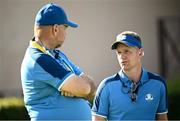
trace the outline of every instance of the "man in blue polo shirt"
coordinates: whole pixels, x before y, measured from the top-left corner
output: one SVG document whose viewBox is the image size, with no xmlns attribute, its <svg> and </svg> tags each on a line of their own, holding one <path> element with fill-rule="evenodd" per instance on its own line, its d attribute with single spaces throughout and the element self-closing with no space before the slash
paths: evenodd
<svg viewBox="0 0 180 121">
<path fill-rule="evenodd" d="M 125 31 L 118 35 L 115 41 L 112 46 L 113 51 L 115 48 L 117 56 L 121 69 L 118 73 L 103 80 L 100 84 L 97 90 L 92 110 L 93 114 L 92 118 L 93 121 L 116 120 L 163 120 L 163 121 L 167 120 L 167 90 L 165 82 L 159 75 L 149 72 L 142 67 L 141 59 L 144 55 L 144 53 L 140 37 L 137 33 L 130 31 Z"/>
<path fill-rule="evenodd" d="M 85 74 L 82 71 L 79 67 L 72 63 L 63 52 L 57 49 L 62 45 L 65 39 L 66 29 L 68 26 L 72 27 L 76 27 L 78 25 L 68 20 L 65 11 L 59 6 L 57 4 L 49 3 L 42 7 L 38 12 L 35 19 L 34 32 L 34 38 L 30 42 L 30 44 L 26 51 L 22 64 L 21 69 L 21 77 L 24 96 L 25 105 L 30 116 L 31 120 L 91 120 L 91 110 L 89 104 L 87 100 L 93 95 L 95 88 L 93 81 Z"/>
</svg>

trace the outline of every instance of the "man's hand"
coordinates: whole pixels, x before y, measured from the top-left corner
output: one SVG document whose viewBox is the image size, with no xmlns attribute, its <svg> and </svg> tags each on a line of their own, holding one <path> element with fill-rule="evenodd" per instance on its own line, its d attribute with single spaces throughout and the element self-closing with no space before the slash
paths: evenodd
<svg viewBox="0 0 180 121">
<path fill-rule="evenodd" d="M 79 77 L 84 78 L 82 79 L 87 80 L 91 86 L 91 90 L 89 94 L 90 95 L 88 95 L 85 97 L 83 98 L 89 101 L 90 102 L 92 102 L 95 95 L 95 91 L 96 89 L 93 79 L 89 76 L 84 74 Z"/>
<path fill-rule="evenodd" d="M 62 91 L 61 89 L 61 95 L 63 96 L 70 97 L 74 97 L 76 96 L 66 91 Z"/>
</svg>

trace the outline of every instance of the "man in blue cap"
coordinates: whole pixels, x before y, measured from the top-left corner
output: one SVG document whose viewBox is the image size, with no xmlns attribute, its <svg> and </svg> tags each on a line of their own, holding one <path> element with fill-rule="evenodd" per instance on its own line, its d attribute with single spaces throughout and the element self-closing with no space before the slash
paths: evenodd
<svg viewBox="0 0 180 121">
<path fill-rule="evenodd" d="M 118 73 L 103 80 L 100 84 L 98 88 L 96 93 L 92 110 L 93 114 L 92 119 L 95 121 L 113 120 L 117 121 L 122 120 L 160 120 L 167 121 L 167 110 L 168 112 L 167 103 L 167 90 L 165 82 L 159 75 L 149 72 L 145 69 L 142 66 L 141 60 L 144 55 L 143 47 L 142 46 L 141 39 L 137 33 L 130 31 L 125 31 L 118 35 L 115 41 L 112 46 L 112 50 L 116 49 L 117 56 L 121 69 Z"/>
<path fill-rule="evenodd" d="M 89 104 L 87 100 L 94 94 L 95 88 L 93 81 L 77 66 L 69 60 L 67 56 L 61 51 L 57 49 L 62 45 L 65 39 L 67 27 L 77 27 L 78 25 L 73 22 L 69 21 L 65 12 L 61 7 L 56 4 L 50 3 L 42 7 L 38 12 L 35 19 L 34 32 L 34 38 L 30 42 L 30 44 L 26 51 L 22 64 L 21 69 L 21 78 L 24 96 L 25 105 L 30 116 L 31 120 L 91 120 L 91 110 Z"/>
</svg>

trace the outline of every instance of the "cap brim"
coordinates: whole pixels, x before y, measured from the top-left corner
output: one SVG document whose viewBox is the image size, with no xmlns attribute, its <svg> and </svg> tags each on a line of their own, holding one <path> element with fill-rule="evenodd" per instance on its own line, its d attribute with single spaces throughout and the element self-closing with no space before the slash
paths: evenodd
<svg viewBox="0 0 180 121">
<path fill-rule="evenodd" d="M 124 44 L 124 45 L 133 47 L 134 45 L 130 43 L 123 41 L 118 41 L 120 42 L 116 42 L 112 44 L 111 49 L 113 50 L 118 48 L 116 47 L 120 44 Z"/>
<path fill-rule="evenodd" d="M 66 24 L 71 27 L 75 28 L 78 27 L 78 24 L 74 23 L 76 22 L 67 21 Z"/>
</svg>

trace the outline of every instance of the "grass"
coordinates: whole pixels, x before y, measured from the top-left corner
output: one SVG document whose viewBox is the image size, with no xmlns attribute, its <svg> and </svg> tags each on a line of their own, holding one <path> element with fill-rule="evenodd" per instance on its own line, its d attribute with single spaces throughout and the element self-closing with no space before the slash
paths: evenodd
<svg viewBox="0 0 180 121">
<path fill-rule="evenodd" d="M 0 109 L 4 108 L 15 107 L 20 107 L 24 106 L 24 104 L 23 99 L 14 97 L 9 97 L 11 98 L 0 98 Z"/>
</svg>

